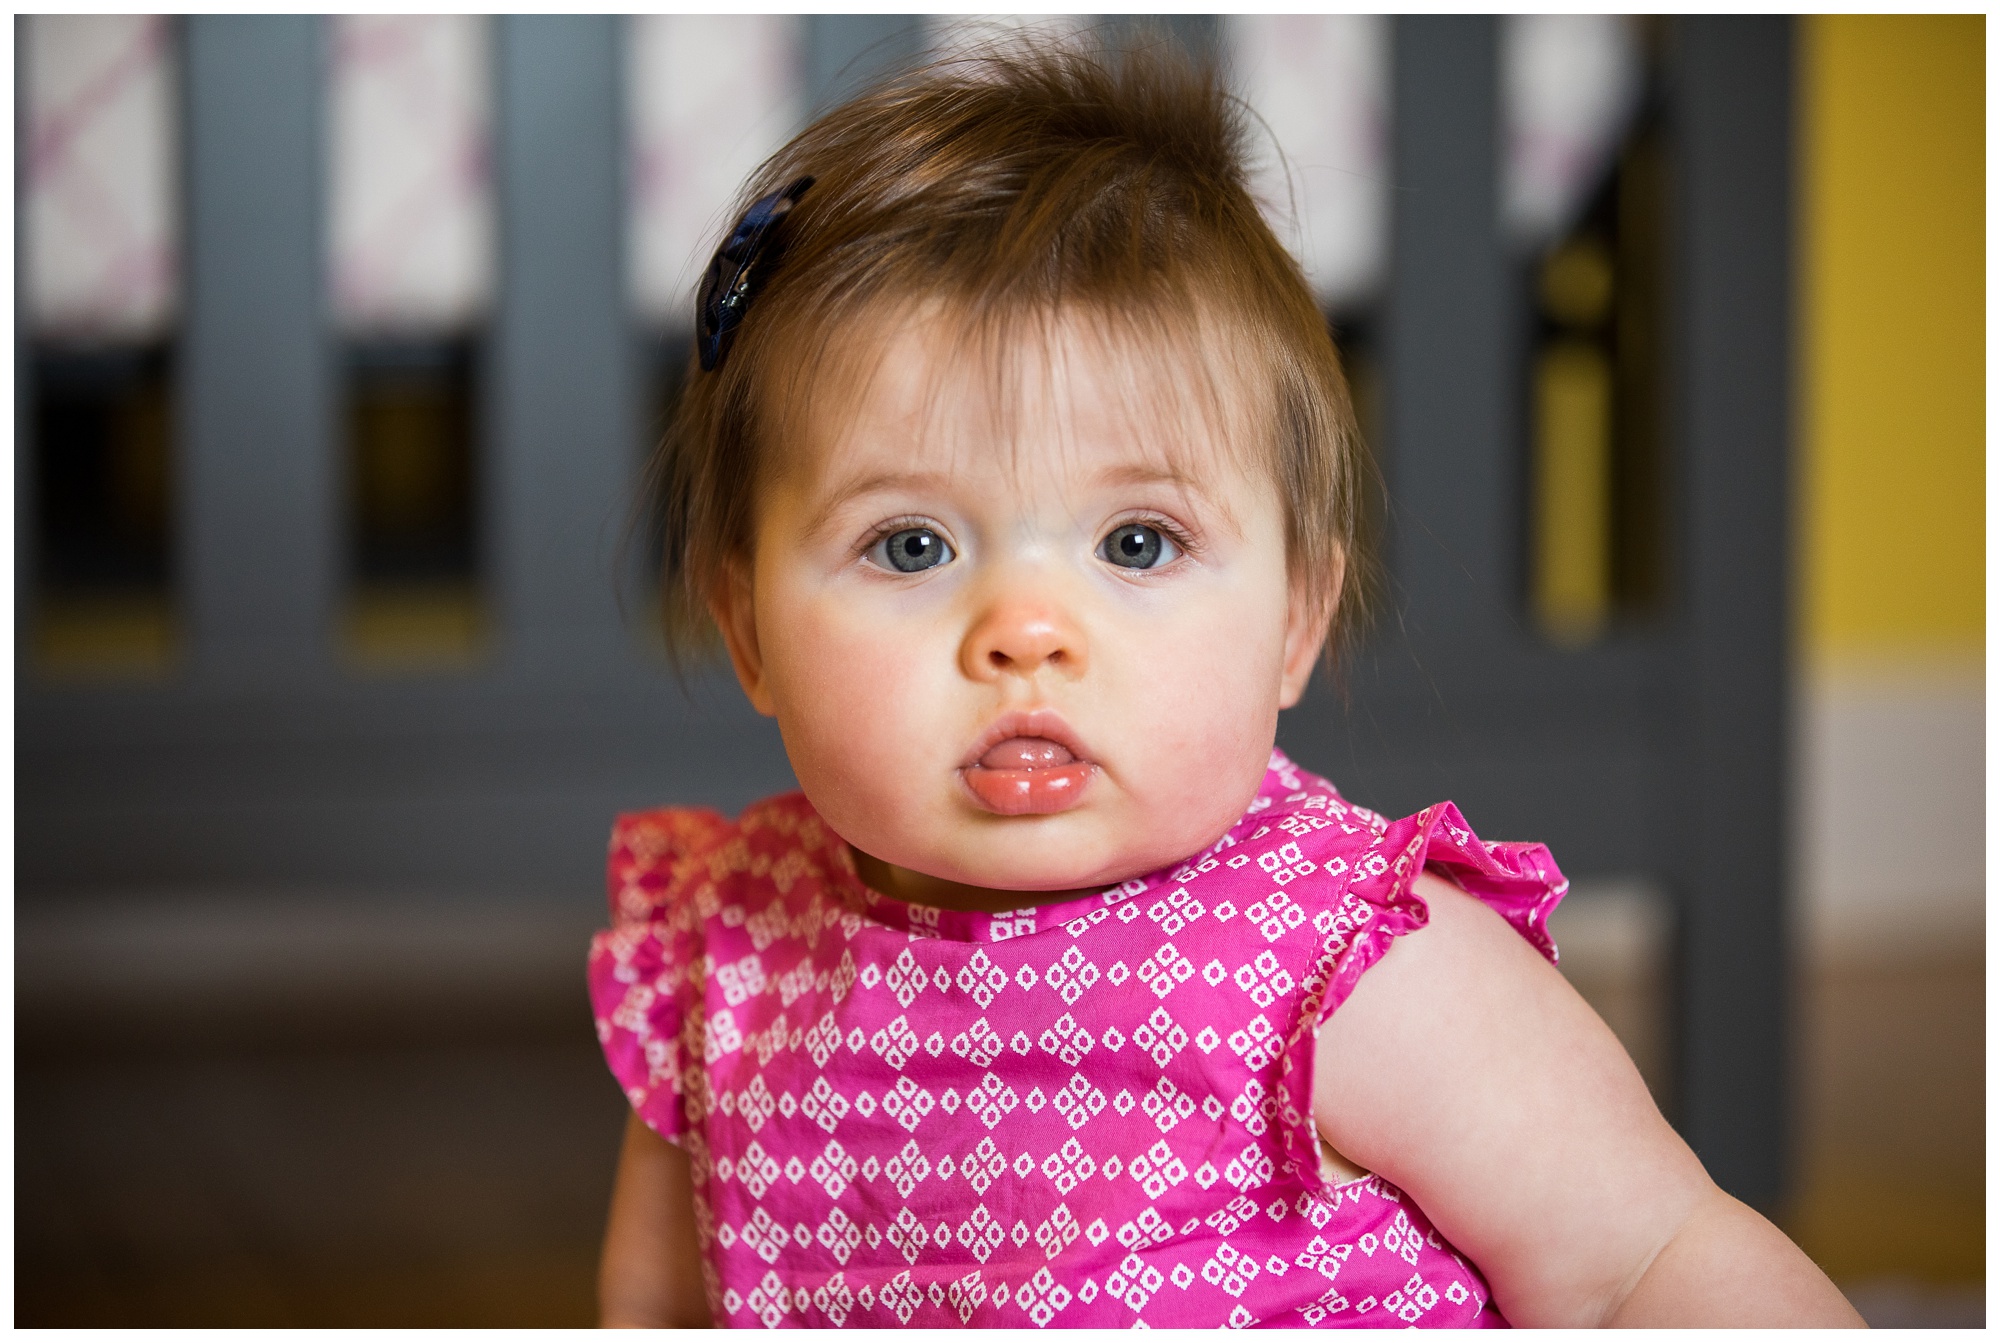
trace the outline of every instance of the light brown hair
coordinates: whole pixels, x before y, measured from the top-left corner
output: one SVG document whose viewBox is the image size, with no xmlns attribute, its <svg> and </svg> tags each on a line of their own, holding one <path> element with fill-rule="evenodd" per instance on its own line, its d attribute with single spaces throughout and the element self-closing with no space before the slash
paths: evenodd
<svg viewBox="0 0 2000 1343">
<path fill-rule="evenodd" d="M 1230 362 L 1257 371 L 1267 415 L 1268 464 L 1285 505 L 1287 568 L 1308 598 L 1331 613 L 1353 565 L 1359 448 L 1347 386 L 1325 321 L 1297 264 L 1261 217 L 1246 184 L 1247 112 L 1213 68 L 1162 42 L 1118 55 L 1077 41 L 997 43 L 890 80 L 823 114 L 762 166 L 745 187 L 737 209 L 806 175 L 816 181 L 781 224 L 783 249 L 720 367 L 704 373 L 691 355 L 678 405 L 648 475 L 662 542 L 662 615 L 669 648 L 678 658 L 713 646 L 707 603 L 731 563 L 752 550 L 758 486 L 800 398 L 808 396 L 843 330 L 884 306 L 939 299 L 972 329 L 1019 328 L 1076 307 L 1115 318 L 1142 337 L 1232 341 Z"/>
</svg>

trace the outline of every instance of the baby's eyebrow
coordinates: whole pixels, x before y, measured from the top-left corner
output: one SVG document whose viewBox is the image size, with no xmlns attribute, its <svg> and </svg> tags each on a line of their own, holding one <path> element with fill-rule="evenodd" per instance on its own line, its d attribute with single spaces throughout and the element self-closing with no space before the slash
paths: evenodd
<svg viewBox="0 0 2000 1343">
<path fill-rule="evenodd" d="M 1141 463 L 1126 463 L 1106 468 L 1097 475 L 1100 485 L 1108 487 L 1133 487 L 1164 484 L 1196 497 L 1215 510 L 1232 529 L 1240 531 L 1239 522 L 1224 496 L 1213 490 L 1210 478 L 1204 473 L 1194 472 L 1173 464 Z"/>
<path fill-rule="evenodd" d="M 924 492 L 942 490 L 948 483 L 951 477 L 941 472 L 917 472 L 883 471 L 861 475 L 837 485 L 815 509 L 805 524 L 804 533 L 807 537 L 816 536 L 826 528 L 835 514 L 843 507 L 854 500 L 871 494 L 895 491 Z"/>
<path fill-rule="evenodd" d="M 1205 494 L 1207 490 L 1205 477 L 1175 466 L 1140 463 L 1126 463 L 1106 468 L 1099 473 L 1099 483 L 1112 486 L 1157 484 L 1163 483 Z"/>
<path fill-rule="evenodd" d="M 803 529 L 804 537 L 816 537 L 825 531 L 839 511 L 854 500 L 878 493 L 942 493 L 948 490 L 955 477 L 945 472 L 878 471 L 855 476 L 834 486 L 808 517 Z M 1240 531 L 1240 523 L 1226 500 L 1214 491 L 1208 476 L 1170 464 L 1130 462 L 1107 467 L 1095 474 L 1098 488 L 1129 488 L 1163 484 L 1192 495 L 1216 511 L 1231 529 Z"/>
</svg>

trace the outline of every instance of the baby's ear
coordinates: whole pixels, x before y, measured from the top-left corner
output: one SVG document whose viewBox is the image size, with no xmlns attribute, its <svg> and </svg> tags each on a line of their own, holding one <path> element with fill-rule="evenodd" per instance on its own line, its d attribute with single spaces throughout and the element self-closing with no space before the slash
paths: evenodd
<svg viewBox="0 0 2000 1343">
<path fill-rule="evenodd" d="M 1336 557 L 1334 573 L 1330 582 L 1320 587 L 1295 577 L 1292 581 L 1288 609 L 1279 701 L 1280 709 L 1293 707 L 1303 694 L 1327 639 L 1332 617 L 1338 603 L 1344 577 L 1344 555 Z"/>
<path fill-rule="evenodd" d="M 775 716 L 775 709 L 766 683 L 755 617 L 754 586 L 746 565 L 733 560 L 726 564 L 710 595 L 709 611 L 723 639 L 739 682 L 754 708 L 764 716 Z"/>
</svg>

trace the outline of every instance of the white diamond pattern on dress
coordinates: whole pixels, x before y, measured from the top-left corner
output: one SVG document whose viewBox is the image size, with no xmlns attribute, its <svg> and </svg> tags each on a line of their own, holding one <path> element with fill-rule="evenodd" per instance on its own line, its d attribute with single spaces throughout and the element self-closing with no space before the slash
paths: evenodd
<svg viewBox="0 0 2000 1343">
<path fill-rule="evenodd" d="M 1165 998 L 1181 983 L 1185 982 L 1194 975 L 1194 965 L 1170 941 L 1162 945 L 1151 957 L 1141 963 L 1136 972 L 1137 977 L 1159 998 Z"/>
<path fill-rule="evenodd" d="M 1295 841 L 1274 850 L 1269 850 L 1259 855 L 1257 861 L 1260 868 L 1269 875 L 1272 881 L 1281 887 L 1298 878 L 1310 875 L 1317 868 L 1317 864 L 1303 855 L 1299 844 Z"/>
<path fill-rule="evenodd" d="M 936 1103 L 933 1094 L 921 1087 L 906 1074 L 898 1078 L 894 1087 L 885 1094 L 881 1103 L 883 1110 L 907 1131 L 914 1131 L 925 1115 L 929 1113 Z"/>
<path fill-rule="evenodd" d="M 965 1104 L 987 1129 L 992 1130 L 1019 1102 L 1018 1093 L 995 1073 L 989 1072 L 984 1075 L 978 1088 L 967 1093 Z"/>
<path fill-rule="evenodd" d="M 1164 1134 L 1195 1113 L 1195 1101 L 1163 1076 L 1140 1102 L 1140 1109 Z"/>
<path fill-rule="evenodd" d="M 818 1229 L 816 1239 L 829 1250 L 837 1262 L 844 1265 L 854 1250 L 862 1241 L 862 1233 L 845 1211 L 836 1206 L 829 1213 L 827 1218 Z"/>
<path fill-rule="evenodd" d="M 915 1141 L 911 1140 L 883 1165 L 882 1173 L 896 1189 L 899 1196 L 907 1201 L 916 1186 L 931 1173 L 932 1164 L 922 1153 Z"/>
<path fill-rule="evenodd" d="M 593 946 L 592 994 L 607 1059 L 640 1115 L 688 1151 L 718 1323 L 972 1328 L 1139 1325 L 1474 1323 L 1489 1294 L 1403 1194 L 1374 1177 L 1325 1190 L 1300 1136 L 1313 1027 L 1351 989 L 1357 948 L 1374 957 L 1422 913 L 1406 885 L 1429 847 L 1533 939 L 1560 882 L 1542 849 L 1481 844 L 1447 806 L 1393 824 L 1346 806 L 1322 783 L 1275 769 L 1245 817 L 1208 852 L 1050 914 L 973 915 L 873 900 L 854 883 L 846 849 L 802 799 L 776 799 L 729 823 L 709 813 L 659 812 L 625 819 L 613 845 L 614 909 L 621 923 Z"/>
<path fill-rule="evenodd" d="M 1100 978 L 1100 970 L 1078 948 L 1072 946 L 1064 950 L 1063 955 L 1043 972 L 1043 980 L 1068 1004 L 1075 1004 Z"/>
<path fill-rule="evenodd" d="M 975 1195 L 981 1195 L 1005 1169 L 1007 1163 L 991 1136 L 982 1138 L 971 1154 L 959 1163 L 960 1176 L 973 1188 Z"/>
<path fill-rule="evenodd" d="M 999 1056 L 1005 1047 L 1003 1039 L 982 1016 L 966 1030 L 959 1033 L 952 1039 L 949 1046 L 953 1053 L 971 1062 L 976 1067 L 986 1068 Z"/>
<path fill-rule="evenodd" d="M 1095 1159 L 1089 1155 L 1077 1138 L 1071 1137 L 1060 1148 L 1045 1159 L 1041 1167 L 1042 1172 L 1056 1187 L 1060 1195 L 1067 1195 L 1080 1182 L 1089 1178 L 1096 1169 Z"/>
<path fill-rule="evenodd" d="M 1142 1154 L 1133 1157 L 1126 1165 L 1127 1174 L 1140 1184 L 1148 1199 L 1157 1200 L 1169 1189 L 1179 1184 L 1189 1176 L 1189 1170 L 1184 1162 L 1163 1138 Z"/>
<path fill-rule="evenodd" d="M 1176 1054 L 1189 1042 L 1187 1033 L 1164 1008 L 1156 1008 L 1147 1019 L 1134 1029 L 1132 1038 L 1135 1044 L 1148 1053 L 1159 1067 L 1165 1068 Z M 1265 1022 L 1265 1031 L 1270 1031 L 1269 1023 Z"/>
<path fill-rule="evenodd" d="M 1004 1240 L 1004 1229 L 983 1204 L 978 1204 L 968 1218 L 958 1226 L 956 1237 L 957 1243 L 966 1248 L 978 1262 L 983 1264 Z"/>
<path fill-rule="evenodd" d="M 1075 1073 L 1056 1095 L 1053 1103 L 1071 1129 L 1080 1129 L 1106 1107 L 1106 1101 L 1103 1091 L 1095 1086 L 1081 1073 Z"/>
<path fill-rule="evenodd" d="M 1043 1050 L 1056 1056 L 1067 1066 L 1075 1066 L 1096 1044 L 1090 1032 L 1079 1025 L 1070 1014 L 1066 1013 L 1042 1033 L 1039 1042 Z"/>
<path fill-rule="evenodd" d="M 850 1102 L 832 1087 L 824 1076 L 819 1076 L 800 1104 L 801 1111 L 827 1132 L 832 1133 L 850 1108 Z"/>
<path fill-rule="evenodd" d="M 1079 1237 L 1082 1229 L 1067 1204 L 1059 1203 L 1050 1215 L 1037 1228 L 1034 1234 L 1036 1243 L 1041 1246 L 1049 1259 L 1053 1259 Z"/>
<path fill-rule="evenodd" d="M 775 1263 L 779 1253 L 791 1239 L 790 1232 L 769 1215 L 766 1209 L 759 1206 L 738 1233 L 741 1240 L 752 1249 L 767 1263 Z"/>
<path fill-rule="evenodd" d="M 953 1282 L 947 1288 L 947 1299 L 962 1323 L 969 1323 L 973 1313 L 984 1301 L 988 1295 L 988 1289 L 982 1281 L 980 1271 L 976 1269 Z"/>
<path fill-rule="evenodd" d="M 1238 987 L 1248 994 L 1258 1008 L 1268 1008 L 1279 998 L 1291 992 L 1294 982 L 1272 951 L 1264 949 L 1250 962 L 1238 968 L 1233 977 Z"/>
<path fill-rule="evenodd" d="M 1304 910 L 1281 890 L 1270 894 L 1246 907 L 1243 914 L 1257 926 L 1260 934 L 1269 942 L 1274 942 L 1306 921 Z"/>
<path fill-rule="evenodd" d="M 971 996 L 983 1011 L 1007 985 L 1007 975 L 996 967 L 983 949 L 975 952 L 955 979 L 960 990 Z"/>
<path fill-rule="evenodd" d="M 1259 1274 L 1259 1267 L 1252 1256 L 1240 1252 L 1225 1241 L 1219 1243 L 1214 1253 L 1202 1266 L 1201 1275 L 1204 1280 L 1219 1287 L 1233 1297 L 1240 1297 Z"/>
<path fill-rule="evenodd" d="M 858 1160 L 844 1149 L 836 1139 L 828 1142 L 822 1152 L 815 1157 L 808 1170 L 811 1177 L 823 1187 L 830 1199 L 838 1199 L 841 1193 L 852 1183 L 859 1168 Z"/>
<path fill-rule="evenodd" d="M 731 1007 L 739 1006 L 753 996 L 762 993 L 767 984 L 760 959 L 754 952 L 733 963 L 717 965 L 712 972 L 713 979 L 721 987 L 725 1001 Z"/>
<path fill-rule="evenodd" d="M 753 1198 L 762 1198 L 766 1189 L 779 1178 L 781 1171 L 779 1163 L 763 1149 L 759 1143 L 752 1141 L 735 1164 L 736 1177 L 750 1193 Z"/>
<path fill-rule="evenodd" d="M 772 1271 L 766 1273 L 747 1298 L 748 1308 L 769 1328 L 775 1328 L 784 1318 L 790 1303 L 790 1292 L 776 1273 Z"/>
<path fill-rule="evenodd" d="M 1169 937 L 1177 936 L 1183 928 L 1202 917 L 1205 910 L 1201 901 L 1189 895 L 1184 886 L 1148 907 L 1147 915 L 1160 925 L 1162 932 Z"/>
<path fill-rule="evenodd" d="M 899 1325 L 907 1325 L 912 1315 L 922 1303 L 923 1293 L 915 1284 L 909 1270 L 899 1273 L 886 1284 L 877 1295 L 878 1302 L 885 1308 L 893 1312 Z"/>
<path fill-rule="evenodd" d="M 885 976 L 885 983 L 902 1007 L 908 1008 L 919 993 L 928 986 L 928 974 L 918 967 L 915 957 L 907 947 L 897 959 Z"/>
<path fill-rule="evenodd" d="M 1269 1183 L 1274 1173 L 1274 1164 L 1269 1154 L 1256 1144 L 1251 1142 L 1229 1161 L 1223 1171 L 1223 1176 L 1233 1188 L 1246 1191 L 1255 1188 L 1260 1188 Z"/>
<path fill-rule="evenodd" d="M 1165 1277 L 1157 1268 L 1147 1263 L 1137 1254 L 1128 1254 L 1113 1273 L 1105 1280 L 1105 1290 L 1136 1312 L 1141 1310 L 1164 1283 Z"/>
<path fill-rule="evenodd" d="M 1242 1057 L 1245 1066 L 1253 1070 L 1261 1070 L 1274 1060 L 1283 1043 L 1276 1030 L 1265 1016 L 1257 1014 L 1242 1029 L 1230 1034 L 1228 1042 L 1232 1050 Z"/>
<path fill-rule="evenodd" d="M 1053 1273 L 1045 1266 L 1014 1292 L 1015 1305 L 1026 1312 L 1029 1318 L 1038 1328 L 1045 1327 L 1058 1313 L 1067 1308 L 1072 1299 L 1071 1293 L 1057 1282 Z"/>
<path fill-rule="evenodd" d="M 885 1234 L 890 1244 L 909 1262 L 914 1264 L 919 1252 L 930 1240 L 929 1232 L 907 1206 L 901 1208 Z"/>
<path fill-rule="evenodd" d="M 910 1026 L 907 1016 L 899 1016 L 874 1033 L 869 1042 L 870 1046 L 892 1070 L 901 1070 L 922 1044 Z"/>
</svg>

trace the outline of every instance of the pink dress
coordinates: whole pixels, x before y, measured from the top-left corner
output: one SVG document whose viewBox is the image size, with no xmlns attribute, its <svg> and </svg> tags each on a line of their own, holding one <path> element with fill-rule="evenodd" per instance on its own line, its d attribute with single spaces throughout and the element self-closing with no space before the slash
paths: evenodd
<svg viewBox="0 0 2000 1343">
<path fill-rule="evenodd" d="M 990 916 L 899 903 L 864 887 L 846 847 L 797 793 L 752 805 L 734 825 L 708 810 L 663 810 L 620 817 L 609 855 L 613 928 L 596 936 L 588 968 L 599 1036 L 611 1069 L 642 1119 L 689 1154 L 711 1307 L 717 1324 L 906 1326 L 1504 1325 L 1482 1278 L 1402 1192 L 1377 1176 L 1335 1185 L 1322 1176 L 1310 1110 L 1315 1031 L 1398 935 L 1423 926 L 1427 910 L 1410 883 L 1428 865 L 1491 906 L 1553 960 L 1545 919 L 1567 887 L 1543 846 L 1481 842 L 1449 802 L 1393 823 L 1343 798 L 1275 752 L 1259 795 L 1213 849 L 1090 898 Z"/>
</svg>

